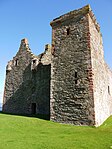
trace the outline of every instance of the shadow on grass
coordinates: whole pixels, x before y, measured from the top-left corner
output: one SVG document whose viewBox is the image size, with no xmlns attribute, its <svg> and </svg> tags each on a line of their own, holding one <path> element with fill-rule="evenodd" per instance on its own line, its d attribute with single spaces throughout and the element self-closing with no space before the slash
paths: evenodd
<svg viewBox="0 0 112 149">
<path fill-rule="evenodd" d="M 37 118 L 45 120 L 50 120 L 50 115 L 40 114 L 29 114 L 31 115 L 23 114 L 16 114 L 8 113 L 0 111 L 0 114 L 4 114 L 11 115 L 19 116 L 30 117 Z"/>
</svg>

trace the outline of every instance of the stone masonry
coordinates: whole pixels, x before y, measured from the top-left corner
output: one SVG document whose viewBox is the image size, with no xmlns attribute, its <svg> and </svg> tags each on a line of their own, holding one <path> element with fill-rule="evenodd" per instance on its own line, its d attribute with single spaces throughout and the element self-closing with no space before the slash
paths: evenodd
<svg viewBox="0 0 112 149">
<path fill-rule="evenodd" d="M 49 115 L 50 113 L 49 108 L 50 110 L 50 83 L 51 55 L 50 49 L 51 49 L 49 45 L 46 45 L 45 50 L 46 51 L 38 56 L 35 56 L 31 51 L 29 47 L 27 39 L 23 39 L 22 41 L 21 39 L 21 44 L 18 52 L 14 58 L 8 64 L 6 70 L 6 75 L 5 88 L 3 106 L 3 112 L 18 114 L 44 114 Z"/>
<path fill-rule="evenodd" d="M 102 37 L 100 31 L 100 27 L 96 20 L 94 15 L 89 5 L 88 5 L 80 9 L 72 11 L 53 20 L 50 24 L 52 28 L 52 46 L 48 45 L 45 46 L 45 52 L 37 56 L 32 53 L 29 47 L 27 39 L 21 40 L 21 44 L 19 50 L 14 58 L 8 64 L 6 70 L 6 77 L 4 94 L 3 105 L 3 112 L 18 114 L 34 114 L 49 115 L 50 120 L 58 122 L 79 125 L 87 125 L 98 126 L 102 124 L 112 113 L 112 72 L 107 65 L 104 60 L 103 46 L 102 41 Z"/>
</svg>

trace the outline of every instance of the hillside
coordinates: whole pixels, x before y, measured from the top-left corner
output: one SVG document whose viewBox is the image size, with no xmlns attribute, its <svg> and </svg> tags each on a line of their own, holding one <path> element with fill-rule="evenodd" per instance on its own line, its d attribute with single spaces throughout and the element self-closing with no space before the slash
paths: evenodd
<svg viewBox="0 0 112 149">
<path fill-rule="evenodd" d="M 75 126 L 60 124 L 35 118 L 24 117 L 20 116 L 16 116 L 4 114 L 0 113 L 0 137 L 1 135 L 0 144 L 0 149 L 107 149 L 112 148 L 112 116 L 101 126 L 97 128 L 93 127 L 83 126 Z"/>
</svg>

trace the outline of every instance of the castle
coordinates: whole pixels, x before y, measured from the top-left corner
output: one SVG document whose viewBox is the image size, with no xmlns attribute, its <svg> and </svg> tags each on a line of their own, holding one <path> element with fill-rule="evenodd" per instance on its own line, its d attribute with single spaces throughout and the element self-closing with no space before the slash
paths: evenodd
<svg viewBox="0 0 112 149">
<path fill-rule="evenodd" d="M 20 48 L 13 60 L 9 61 L 6 70 L 6 76 L 4 93 L 3 106 L 3 112 L 15 114 L 33 114 L 48 115 L 50 120 L 58 122 L 79 125 L 85 125 L 98 126 L 102 124 L 112 113 L 112 72 L 107 65 L 104 60 L 104 54 L 102 40 L 102 36 L 100 32 L 100 28 L 91 9 L 89 5 L 88 5 L 80 9 L 72 11 L 53 20 L 50 24 L 52 28 L 52 46 L 46 44 L 44 53 L 37 56 L 32 53 L 29 47 L 27 39 L 21 40 Z"/>
</svg>

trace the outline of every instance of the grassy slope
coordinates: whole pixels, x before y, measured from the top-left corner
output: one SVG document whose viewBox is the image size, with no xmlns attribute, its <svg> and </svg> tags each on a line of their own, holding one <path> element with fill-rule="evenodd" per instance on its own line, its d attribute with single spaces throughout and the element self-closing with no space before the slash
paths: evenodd
<svg viewBox="0 0 112 149">
<path fill-rule="evenodd" d="M 60 124 L 48 121 L 41 120 L 36 118 L 32 118 L 17 116 L 8 115 L 4 114 L 0 114 L 0 149 L 107 149 L 112 148 L 112 117 L 111 117 L 101 126 L 97 128 L 85 126 L 75 126 Z"/>
</svg>

